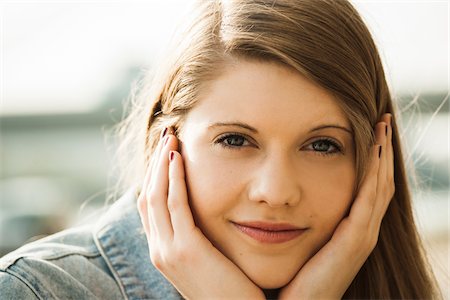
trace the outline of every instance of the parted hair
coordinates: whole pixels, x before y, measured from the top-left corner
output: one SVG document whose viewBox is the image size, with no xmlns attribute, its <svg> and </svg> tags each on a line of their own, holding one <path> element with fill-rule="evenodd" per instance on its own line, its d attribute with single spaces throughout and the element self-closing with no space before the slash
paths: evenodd
<svg viewBox="0 0 450 300">
<path fill-rule="evenodd" d="M 121 142 L 118 153 L 123 162 L 121 186 L 125 187 L 141 182 L 164 127 L 171 126 L 178 132 L 183 125 L 184 117 L 195 104 L 200 94 L 209 82 L 220 76 L 224 66 L 232 59 L 242 59 L 275 62 L 297 71 L 333 94 L 350 122 L 354 136 L 357 181 L 354 186 L 356 192 L 366 171 L 370 148 L 374 142 L 374 126 L 384 113 L 392 113 L 395 193 L 381 225 L 378 243 L 344 295 L 344 298 L 357 299 L 433 299 L 441 297 L 415 225 L 407 179 L 396 120 L 396 112 L 386 80 L 379 54 L 370 33 L 359 14 L 349 2 L 344 0 L 241 0 L 231 1 L 211 0 L 198 2 L 193 11 L 169 49 L 165 63 L 156 74 L 143 78 L 139 93 L 131 98 L 126 117 L 118 126 L 118 132 Z"/>
</svg>

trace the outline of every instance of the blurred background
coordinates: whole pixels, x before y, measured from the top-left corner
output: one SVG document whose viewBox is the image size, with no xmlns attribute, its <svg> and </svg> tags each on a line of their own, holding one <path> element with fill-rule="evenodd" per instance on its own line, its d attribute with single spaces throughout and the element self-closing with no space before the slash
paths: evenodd
<svg viewBox="0 0 450 300">
<path fill-rule="evenodd" d="M 19 1 L 0 1 L 0 256 L 29 241 L 60 230 L 78 222 L 104 204 L 107 190 L 114 183 L 111 177 L 115 140 L 106 138 L 108 130 L 121 119 L 123 102 L 130 93 L 132 86 L 142 75 L 144 70 L 152 70 L 164 55 L 164 50 L 178 20 L 182 18 L 190 1 Z M 449 1 L 353 1 L 370 28 L 379 47 L 393 94 L 403 112 L 401 124 L 414 193 L 414 207 L 418 223 L 428 249 L 430 258 L 446 298 L 450 297 L 448 288 L 449 250 L 449 79 Z"/>
</svg>

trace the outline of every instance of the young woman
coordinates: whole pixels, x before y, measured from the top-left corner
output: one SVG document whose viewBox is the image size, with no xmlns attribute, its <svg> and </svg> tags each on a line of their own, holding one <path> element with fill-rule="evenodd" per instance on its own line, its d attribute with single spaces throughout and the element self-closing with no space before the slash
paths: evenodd
<svg viewBox="0 0 450 300">
<path fill-rule="evenodd" d="M 144 91 L 121 128 L 125 138 L 122 149 L 132 154 L 127 158 L 129 184 L 141 187 L 126 194 L 96 224 L 67 231 L 29 245 L 4 257 L 0 263 L 0 285 L 3 295 L 14 297 L 63 298 L 128 298 L 132 299 L 177 298 L 313 299 L 364 298 L 428 299 L 441 297 L 424 255 L 414 222 L 393 105 L 376 48 L 366 27 L 355 9 L 346 1 L 325 0 L 229 1 L 200 1 L 181 41 L 177 43 L 167 66 Z"/>
</svg>

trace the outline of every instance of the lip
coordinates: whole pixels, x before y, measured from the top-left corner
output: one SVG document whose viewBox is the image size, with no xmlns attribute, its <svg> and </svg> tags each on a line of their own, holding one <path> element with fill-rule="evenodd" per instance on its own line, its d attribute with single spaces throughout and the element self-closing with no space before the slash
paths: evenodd
<svg viewBox="0 0 450 300">
<path fill-rule="evenodd" d="M 274 244 L 287 242 L 296 238 L 303 234 L 306 230 L 305 228 L 301 228 L 288 223 L 274 223 L 259 221 L 251 221 L 249 222 L 231 222 L 239 231 L 259 242 L 264 243 Z"/>
</svg>

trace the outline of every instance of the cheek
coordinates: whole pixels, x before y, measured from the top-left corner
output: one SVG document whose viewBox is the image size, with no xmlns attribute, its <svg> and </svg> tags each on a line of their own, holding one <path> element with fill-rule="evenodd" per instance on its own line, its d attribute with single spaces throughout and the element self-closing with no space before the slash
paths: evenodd
<svg viewBox="0 0 450 300">
<path fill-rule="evenodd" d="M 240 184 L 242 177 L 242 173 L 231 164 L 225 163 L 223 159 L 216 157 L 209 151 L 200 147 L 185 147 L 182 152 L 184 158 L 186 175 L 186 180 L 191 208 L 197 223 L 201 227 L 208 227 L 210 222 L 215 219 L 219 219 L 229 211 L 236 203 L 239 198 Z"/>
<path fill-rule="evenodd" d="M 353 200 L 353 192 L 355 184 L 355 172 L 354 163 L 350 160 L 344 160 L 335 164 L 317 164 L 313 167 L 309 168 L 307 173 L 302 174 L 304 184 L 303 187 L 303 199 L 306 201 L 309 208 L 309 217 L 314 226 L 319 234 L 319 239 L 318 244 L 321 245 L 329 239 L 339 223 L 346 215 Z"/>
</svg>

